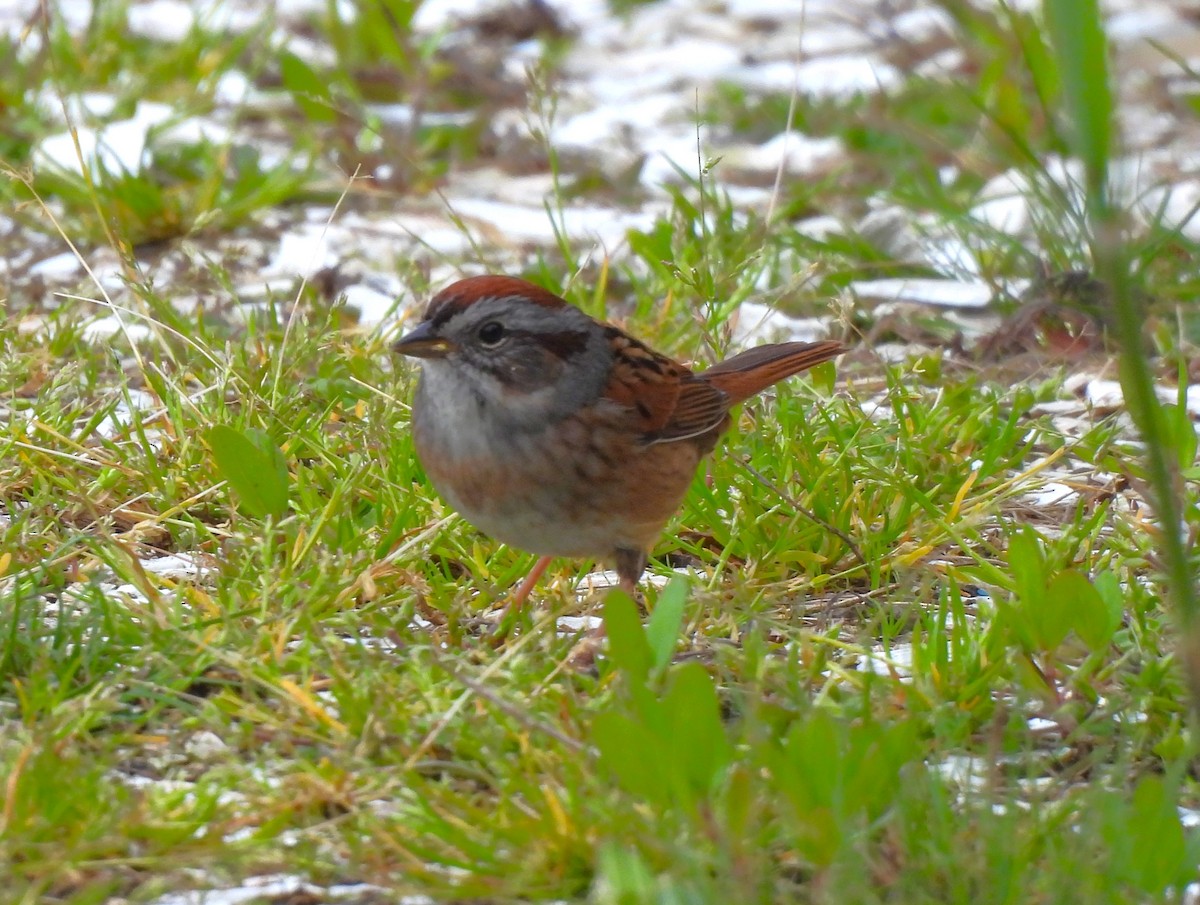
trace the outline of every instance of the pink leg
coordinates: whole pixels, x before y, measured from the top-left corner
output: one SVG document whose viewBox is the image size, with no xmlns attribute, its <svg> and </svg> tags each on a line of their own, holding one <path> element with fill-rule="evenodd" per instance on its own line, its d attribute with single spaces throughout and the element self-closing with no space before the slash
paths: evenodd
<svg viewBox="0 0 1200 905">
<path fill-rule="evenodd" d="M 549 565 L 552 557 L 544 556 L 539 558 L 531 570 L 516 589 L 509 597 L 508 601 L 501 612 L 497 623 L 492 643 L 497 645 L 502 643 L 512 629 L 516 616 L 520 614 L 524 603 Z"/>
<path fill-rule="evenodd" d="M 507 605 L 505 615 L 518 612 L 522 609 L 524 603 L 548 567 L 552 558 L 547 555 L 539 558 L 529 573 L 511 596 Z"/>
<path fill-rule="evenodd" d="M 616 550 L 615 562 L 619 580 L 619 588 L 636 601 L 637 597 L 637 584 L 646 567 L 647 557 L 644 551 L 633 549 L 624 548 Z"/>
</svg>

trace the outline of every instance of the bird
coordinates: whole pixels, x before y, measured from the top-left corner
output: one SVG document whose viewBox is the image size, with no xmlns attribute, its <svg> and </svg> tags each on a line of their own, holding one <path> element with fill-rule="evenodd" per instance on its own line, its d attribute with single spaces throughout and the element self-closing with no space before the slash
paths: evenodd
<svg viewBox="0 0 1200 905">
<path fill-rule="evenodd" d="M 838 341 L 792 342 L 756 346 L 698 372 L 654 350 L 616 326 L 596 320 L 551 291 L 519 278 L 494 274 L 462 278 L 434 294 L 418 324 L 393 344 L 394 352 L 421 360 L 421 370 L 411 409 L 411 427 L 417 456 L 431 483 L 448 504 L 477 529 L 503 543 L 541 557 L 512 595 L 504 612 L 518 612 L 554 557 L 595 559 L 615 564 L 620 588 L 634 597 L 652 546 L 681 503 L 699 465 L 731 423 L 730 409 L 782 380 L 848 351 Z"/>
</svg>

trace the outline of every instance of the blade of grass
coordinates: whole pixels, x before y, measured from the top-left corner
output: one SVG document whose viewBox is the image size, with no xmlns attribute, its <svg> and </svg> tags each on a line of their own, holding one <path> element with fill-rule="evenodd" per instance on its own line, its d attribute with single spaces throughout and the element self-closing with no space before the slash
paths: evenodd
<svg viewBox="0 0 1200 905">
<path fill-rule="evenodd" d="M 1074 124 L 1070 136 L 1074 150 L 1083 163 L 1093 265 L 1098 277 L 1112 289 L 1111 332 L 1119 346 L 1121 382 L 1128 410 L 1145 444 L 1145 461 L 1153 503 L 1161 527 L 1160 548 L 1167 577 L 1166 585 L 1183 633 L 1182 647 L 1195 708 L 1200 707 L 1200 598 L 1183 531 L 1178 458 L 1174 453 L 1165 413 L 1155 393 L 1153 374 L 1143 344 L 1143 325 L 1146 321 L 1145 300 L 1131 285 L 1129 258 L 1121 224 L 1121 216 L 1110 195 L 1108 167 L 1113 139 L 1113 101 L 1107 64 L 1108 50 L 1098 0 L 1045 0 L 1045 15 L 1062 78 L 1065 107 Z"/>
</svg>

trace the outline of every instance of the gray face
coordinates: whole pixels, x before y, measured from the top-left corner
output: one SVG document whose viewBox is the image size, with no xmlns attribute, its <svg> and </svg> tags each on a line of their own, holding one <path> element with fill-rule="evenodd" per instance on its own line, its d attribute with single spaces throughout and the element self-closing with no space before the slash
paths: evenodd
<svg viewBox="0 0 1200 905">
<path fill-rule="evenodd" d="M 513 296 L 483 297 L 466 306 L 444 306 L 431 312 L 417 331 L 443 343 L 438 354 L 426 357 L 417 399 L 420 407 L 437 405 L 440 418 L 483 417 L 501 429 L 527 430 L 546 426 L 596 399 L 605 386 L 613 358 L 602 327 L 572 306 L 551 307 Z"/>
</svg>

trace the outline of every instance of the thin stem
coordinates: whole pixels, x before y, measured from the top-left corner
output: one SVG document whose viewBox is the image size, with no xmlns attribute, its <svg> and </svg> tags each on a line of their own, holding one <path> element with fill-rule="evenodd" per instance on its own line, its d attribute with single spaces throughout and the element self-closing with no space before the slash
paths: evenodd
<svg viewBox="0 0 1200 905">
<path fill-rule="evenodd" d="M 1141 294 L 1132 291 L 1128 262 L 1114 211 L 1101 195 L 1101 202 L 1092 212 L 1092 252 L 1098 276 L 1112 289 L 1111 331 L 1119 346 L 1122 385 L 1127 408 L 1145 444 L 1144 459 L 1151 501 L 1161 527 L 1160 549 L 1169 599 L 1176 611 L 1183 633 L 1183 652 L 1195 706 L 1200 706 L 1200 596 L 1184 531 L 1178 460 L 1165 420 L 1165 415 L 1155 391 L 1154 376 L 1143 345 L 1144 303 Z"/>
</svg>

